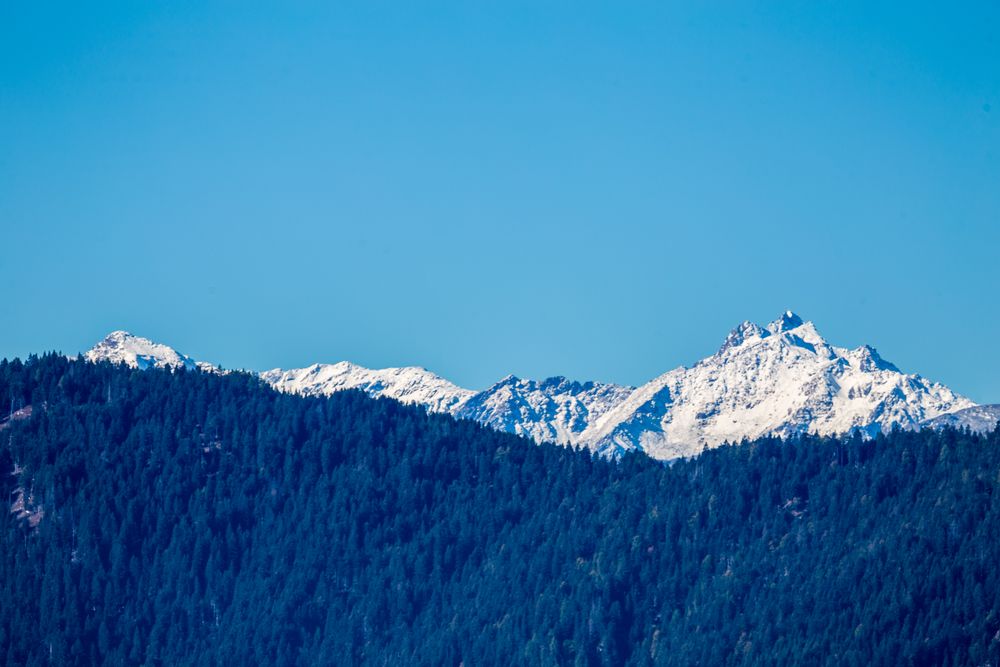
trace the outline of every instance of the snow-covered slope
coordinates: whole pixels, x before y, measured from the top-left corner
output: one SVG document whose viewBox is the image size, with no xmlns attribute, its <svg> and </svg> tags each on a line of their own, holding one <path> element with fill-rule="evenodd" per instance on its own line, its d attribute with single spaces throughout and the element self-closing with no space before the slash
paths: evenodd
<svg viewBox="0 0 1000 667">
<path fill-rule="evenodd" d="M 524 435 L 540 442 L 547 441 L 565 445 L 578 443 L 581 434 L 589 425 L 621 402 L 635 390 L 631 387 L 591 382 L 582 383 L 568 380 L 562 377 L 553 377 L 540 382 L 508 376 L 487 389 L 474 395 L 453 411 L 456 416 L 477 421 L 498 430 Z"/>
<path fill-rule="evenodd" d="M 851 350 L 829 345 L 811 323 L 788 311 L 765 328 L 746 321 L 730 333 L 719 352 L 688 368 L 673 369 L 639 388 L 580 435 L 580 442 L 601 453 L 613 453 L 640 448 L 659 460 L 687 456 L 722 443 L 772 434 L 786 436 L 809 432 L 823 434 L 843 433 L 858 429 L 871 433 L 897 426 L 913 429 L 925 420 L 975 404 L 944 386 L 915 375 L 905 374 L 882 358 L 868 345 Z"/>
<path fill-rule="evenodd" d="M 1000 421 L 1000 404 L 974 406 L 940 416 L 924 421 L 921 427 L 940 428 L 948 426 L 958 428 L 968 428 L 973 431 L 982 433 L 991 432 Z"/>
<path fill-rule="evenodd" d="M 993 413 L 961 412 L 976 405 L 942 385 L 899 370 L 869 346 L 847 349 L 830 345 L 811 324 L 788 311 L 765 328 L 746 321 L 730 333 L 717 353 L 689 367 L 672 370 L 637 388 L 593 382 L 574 382 L 560 376 L 537 382 L 509 376 L 481 392 L 464 389 L 421 367 L 370 369 L 347 362 L 288 370 L 276 369 L 260 373 L 263 379 L 279 390 L 306 395 L 327 395 L 346 389 L 360 389 L 373 396 L 388 397 L 542 441 L 585 447 L 608 456 L 639 448 L 659 460 L 687 456 L 722 443 L 772 434 L 786 436 L 804 433 L 832 434 L 860 430 L 871 434 L 897 426 L 911 428 L 946 423 L 948 413 L 984 420 L 993 419 Z M 104 359 L 140 367 L 178 365 L 214 370 L 213 365 L 195 361 L 164 345 L 120 331 L 111 334 L 85 355 L 92 361 Z"/>
<path fill-rule="evenodd" d="M 274 369 L 260 374 L 264 380 L 281 391 L 306 395 L 327 395 L 346 389 L 360 389 L 373 396 L 393 398 L 402 402 L 424 405 L 433 412 L 449 412 L 473 395 L 472 391 L 460 388 L 426 369 L 415 367 L 370 369 L 347 362 L 340 362 L 335 364 L 315 364 L 305 368 L 288 370 Z"/>
<path fill-rule="evenodd" d="M 114 363 L 123 363 L 131 367 L 143 369 L 151 367 L 183 366 L 190 369 L 215 370 L 215 366 L 205 362 L 198 362 L 168 346 L 120 330 L 112 332 L 85 354 L 86 359 L 92 362 L 107 361 Z"/>
</svg>

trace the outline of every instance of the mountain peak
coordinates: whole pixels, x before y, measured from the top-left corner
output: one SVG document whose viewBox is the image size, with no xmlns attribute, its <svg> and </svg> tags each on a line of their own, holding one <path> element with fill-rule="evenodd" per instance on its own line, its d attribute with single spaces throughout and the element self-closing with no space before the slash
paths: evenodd
<svg viewBox="0 0 1000 667">
<path fill-rule="evenodd" d="M 794 329 L 804 324 L 803 319 L 791 310 L 786 310 L 782 315 L 767 326 L 767 330 L 773 333 L 780 333 Z"/>
<path fill-rule="evenodd" d="M 719 351 L 720 353 L 743 344 L 747 340 L 753 338 L 763 338 L 769 336 L 769 332 L 758 325 L 750 321 L 744 321 L 728 334 Z"/>
<path fill-rule="evenodd" d="M 872 346 L 865 344 L 856 349 L 851 351 L 850 355 L 857 363 L 861 370 L 869 372 L 877 370 L 886 370 L 899 373 L 900 371 L 895 365 L 881 357 L 877 350 Z"/>
<path fill-rule="evenodd" d="M 153 367 L 185 367 L 190 369 L 199 368 L 214 368 L 209 364 L 199 363 L 170 347 L 136 335 L 124 330 L 115 330 L 110 333 L 85 354 L 86 359 L 93 362 L 106 361 L 113 363 L 123 363 L 131 367 L 142 369 Z"/>
</svg>

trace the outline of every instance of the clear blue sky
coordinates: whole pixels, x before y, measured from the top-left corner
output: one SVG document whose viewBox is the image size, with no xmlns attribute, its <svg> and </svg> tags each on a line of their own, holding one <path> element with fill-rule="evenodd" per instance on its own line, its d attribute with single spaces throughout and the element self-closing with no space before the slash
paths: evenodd
<svg viewBox="0 0 1000 667">
<path fill-rule="evenodd" d="M 1000 402 L 1000 4 L 828 3 L 460 3 L 164 3 L 4 3 L 0 8 L 0 276 L 5 293 L 0 324 L 0 357 L 51 349 L 83 351 L 111 329 L 124 328 L 229 367 L 267 368 L 348 359 L 370 366 L 420 364 L 474 389 L 510 373 L 638 383 L 714 351 L 730 328 L 745 318 L 765 323 L 787 307 L 812 320 L 835 345 L 872 344 L 899 366 L 947 383 L 976 400 Z"/>
</svg>

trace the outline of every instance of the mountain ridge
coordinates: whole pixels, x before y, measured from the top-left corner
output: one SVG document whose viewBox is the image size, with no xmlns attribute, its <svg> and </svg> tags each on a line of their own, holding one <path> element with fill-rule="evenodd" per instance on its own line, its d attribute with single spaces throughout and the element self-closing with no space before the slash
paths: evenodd
<svg viewBox="0 0 1000 667">
<path fill-rule="evenodd" d="M 359 389 L 376 396 L 385 396 L 406 403 L 415 403 L 423 405 L 433 412 L 448 412 L 471 397 L 475 392 L 462 388 L 423 368 L 415 366 L 379 369 L 370 369 L 345 361 L 332 364 L 316 364 L 300 369 L 274 369 L 260 373 L 261 378 L 281 391 L 306 395 L 327 395 L 344 389 Z"/>
<path fill-rule="evenodd" d="M 896 427 L 918 429 L 945 415 L 977 407 L 974 402 L 939 383 L 901 371 L 868 344 L 851 349 L 828 344 L 813 323 L 788 310 L 764 327 L 746 320 L 728 333 L 717 352 L 691 365 L 672 369 L 637 387 L 555 377 L 538 380 L 508 376 L 480 391 L 465 389 L 422 367 L 371 369 L 345 361 L 293 369 L 272 369 L 258 374 L 278 391 L 314 396 L 350 389 L 423 406 L 429 410 L 479 422 L 497 430 L 613 456 L 637 449 L 662 460 L 689 456 L 723 443 L 770 435 L 791 436 L 807 433 L 827 435 L 857 431 L 870 435 Z M 165 345 L 117 330 L 84 355 L 89 361 L 107 360 L 140 368 L 174 366 L 213 371 L 218 367 L 194 360 Z"/>
<path fill-rule="evenodd" d="M 946 413 L 937 417 L 922 422 L 921 427 L 926 428 L 941 428 L 945 427 L 960 428 L 967 428 L 974 432 L 985 433 L 992 431 L 1000 422 L 1000 404 L 985 404 L 968 407 L 954 412 Z"/>
</svg>

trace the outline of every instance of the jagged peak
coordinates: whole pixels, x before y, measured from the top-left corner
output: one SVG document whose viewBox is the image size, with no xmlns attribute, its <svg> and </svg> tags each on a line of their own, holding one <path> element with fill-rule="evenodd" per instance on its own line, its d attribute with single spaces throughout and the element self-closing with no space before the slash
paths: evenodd
<svg viewBox="0 0 1000 667">
<path fill-rule="evenodd" d="M 836 356 L 836 352 L 819 332 L 812 321 L 806 321 L 793 311 L 789 310 L 767 325 L 767 331 L 774 335 L 779 343 L 805 349 L 826 358 L 832 358 Z"/>
<path fill-rule="evenodd" d="M 812 322 L 805 321 L 798 315 L 789 309 L 764 328 L 751 321 L 744 321 L 729 333 L 718 353 L 720 354 L 749 342 L 773 339 L 779 345 L 787 344 L 817 352 L 819 348 L 827 347 L 826 341 L 816 329 Z"/>
<path fill-rule="evenodd" d="M 787 310 L 775 320 L 768 324 L 767 330 L 772 333 L 780 333 L 792 330 L 801 326 L 806 322 L 798 315 L 791 310 Z"/>
<path fill-rule="evenodd" d="M 735 328 L 728 334 L 719 351 L 720 353 L 743 344 L 747 340 L 753 338 L 763 338 L 769 336 L 770 333 L 755 323 L 748 320 L 743 322 Z"/>
<path fill-rule="evenodd" d="M 887 370 L 895 372 L 901 372 L 900 369 L 890 362 L 881 357 L 877 350 L 870 345 L 866 344 L 852 350 L 852 354 L 856 359 L 860 369 L 865 371 L 880 370 Z"/>
</svg>

